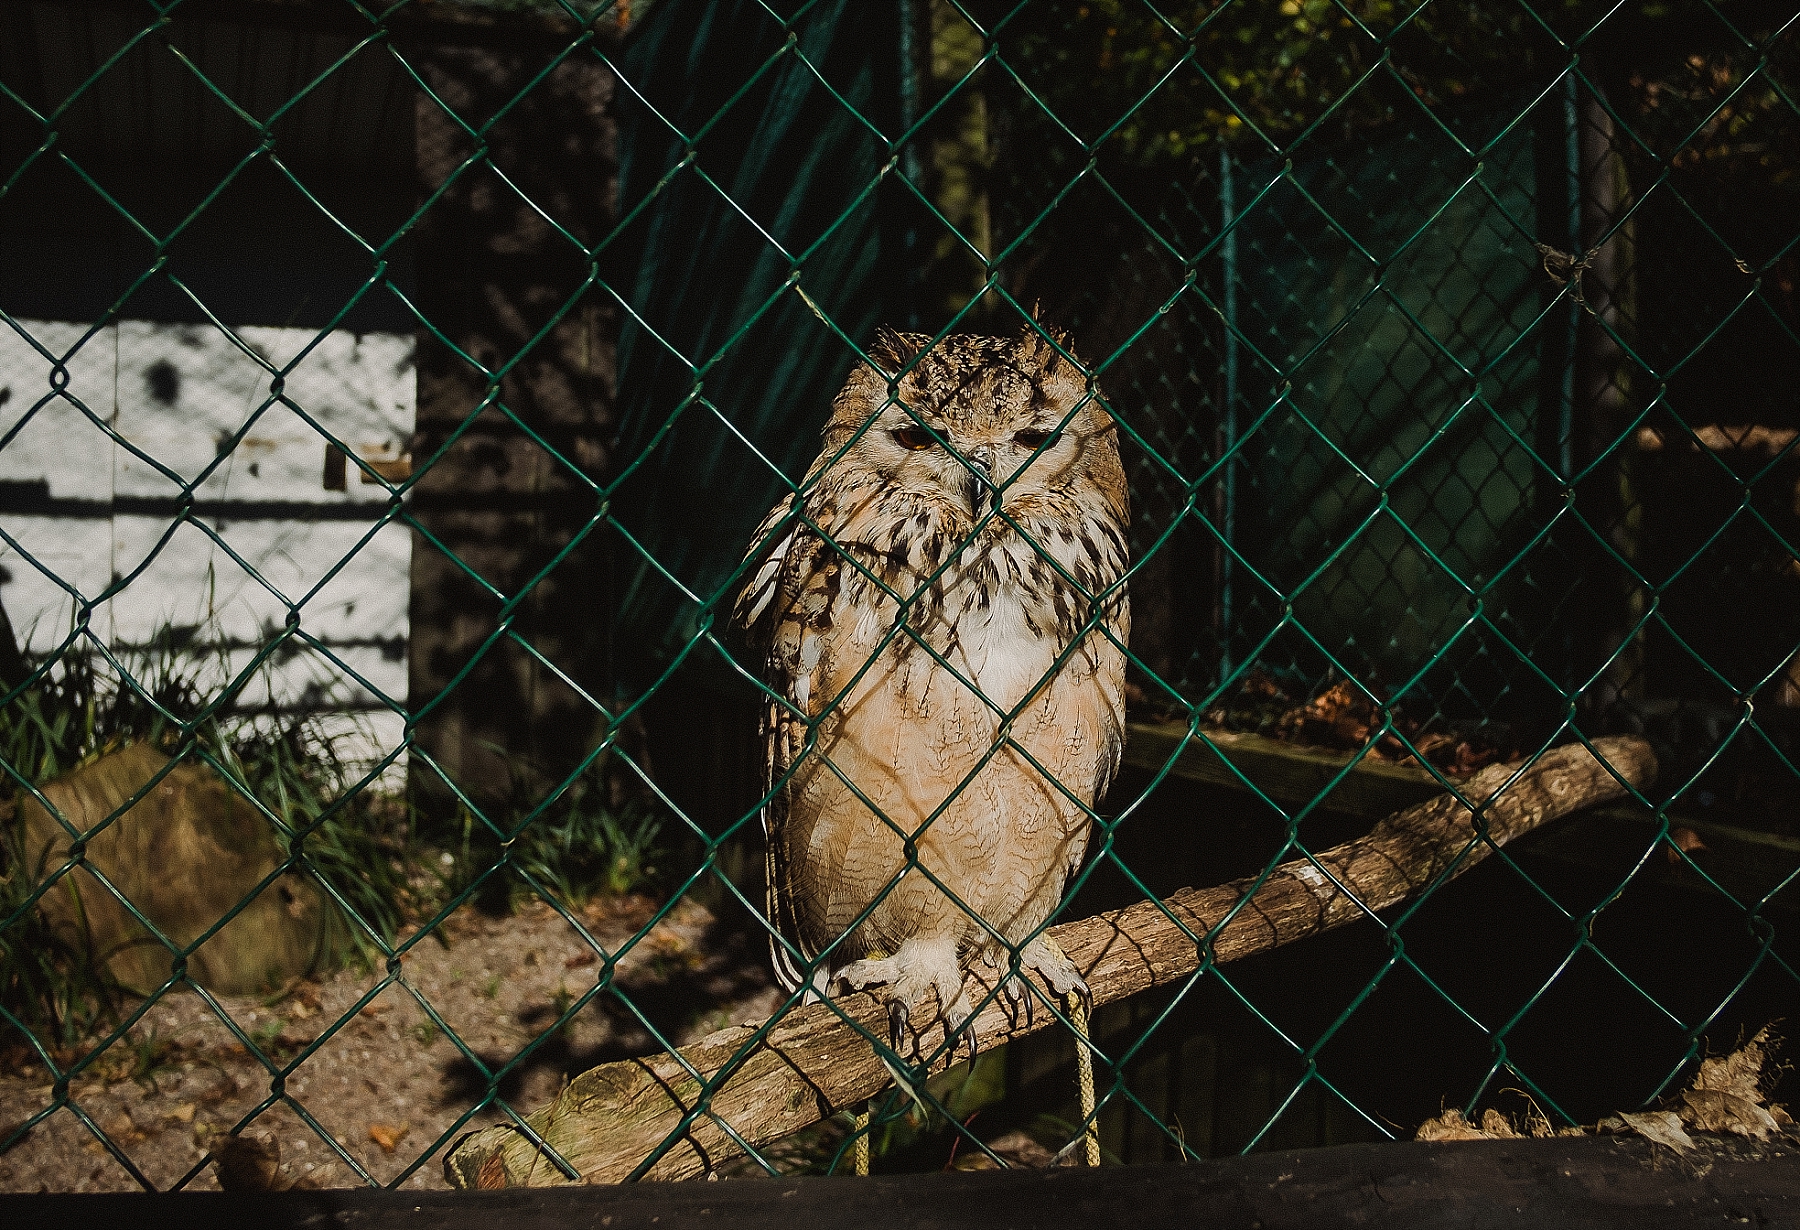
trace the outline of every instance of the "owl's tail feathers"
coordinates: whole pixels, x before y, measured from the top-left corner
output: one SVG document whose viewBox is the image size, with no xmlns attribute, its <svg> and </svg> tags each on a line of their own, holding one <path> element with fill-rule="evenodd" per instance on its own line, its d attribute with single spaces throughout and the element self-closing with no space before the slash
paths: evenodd
<svg viewBox="0 0 1800 1230">
<path fill-rule="evenodd" d="M 799 954 L 777 933 L 772 930 L 769 937 L 771 965 L 777 981 L 785 992 L 804 991 L 802 1005 L 812 1004 L 827 997 L 831 978 L 830 971 L 825 963 L 821 963 L 809 972 L 804 962 L 804 954 Z"/>
</svg>

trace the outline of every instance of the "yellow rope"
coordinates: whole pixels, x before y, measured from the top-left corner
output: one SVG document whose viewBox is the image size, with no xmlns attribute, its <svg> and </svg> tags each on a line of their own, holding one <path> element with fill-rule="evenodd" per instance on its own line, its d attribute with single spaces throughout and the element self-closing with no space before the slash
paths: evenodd
<svg viewBox="0 0 1800 1230">
<path fill-rule="evenodd" d="M 1088 1025 L 1085 1000 L 1077 993 L 1071 991 L 1066 998 L 1068 1014 L 1077 1036 L 1077 1065 L 1081 1113 L 1084 1125 L 1084 1145 L 1086 1164 L 1090 1167 L 1100 1167 L 1101 1156 L 1095 1107 L 1096 1099 L 1094 1081 L 1092 1055 L 1087 1043 Z"/>
<path fill-rule="evenodd" d="M 870 1117 L 869 1104 L 865 1103 L 861 1113 L 854 1118 L 853 1170 L 856 1175 L 865 1176 L 869 1175 L 870 1159 L 869 1129 Z"/>
</svg>

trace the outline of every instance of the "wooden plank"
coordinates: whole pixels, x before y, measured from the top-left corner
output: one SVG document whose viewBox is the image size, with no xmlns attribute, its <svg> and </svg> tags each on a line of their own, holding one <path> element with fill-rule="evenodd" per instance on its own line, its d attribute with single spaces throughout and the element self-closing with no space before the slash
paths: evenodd
<svg viewBox="0 0 1800 1230">
<path fill-rule="evenodd" d="M 1124 762 L 1128 766 L 1151 773 L 1159 772 L 1174 758 L 1171 774 L 1183 779 L 1248 791 L 1244 778 L 1285 809 L 1300 808 L 1329 791 L 1322 805 L 1331 810 L 1376 820 L 1431 797 L 1444 788 L 1429 771 L 1416 765 L 1392 763 L 1365 756 L 1345 773 L 1354 753 L 1285 743 L 1252 733 L 1208 730 L 1192 737 L 1185 723 L 1129 723 Z"/>
<path fill-rule="evenodd" d="M 1351 752 L 1285 743 L 1251 733 L 1209 730 L 1191 739 L 1185 723 L 1129 723 L 1124 763 L 1147 773 L 1158 773 L 1174 756 L 1173 777 L 1249 792 L 1245 779 L 1284 808 L 1299 808 L 1329 789 L 1322 806 L 1334 812 L 1375 820 L 1430 797 L 1441 789 L 1433 775 L 1418 766 L 1363 758 L 1334 789 L 1330 784 L 1352 759 Z M 1749 904 L 1780 887 L 1800 861 L 1800 839 L 1678 814 L 1671 817 L 1671 828 L 1688 827 L 1705 845 L 1692 856 L 1700 869 L 1740 901 Z M 1636 861 L 1658 824 L 1650 810 L 1632 803 L 1592 808 L 1556 828 L 1532 834 L 1520 848 L 1520 854 L 1622 872 Z M 1671 863 L 1658 853 L 1640 875 L 1649 882 L 1696 892 L 1717 893 L 1692 866 Z M 1771 900 L 1770 908 L 1800 911 L 1800 889 L 1790 889 Z"/>
<path fill-rule="evenodd" d="M 231 1193 L 0 1196 L 0 1220 L 12 1230 L 56 1230 L 79 1225 L 122 1226 L 173 1220 L 190 1230 L 345 1226 L 366 1230 L 567 1230 L 685 1230 L 692 1227 L 933 1226 L 945 1230 L 1054 1230 L 1120 1224 L 1146 1228 L 1210 1226 L 1448 1228 L 1483 1226 L 1671 1227 L 1726 1224 L 1793 1225 L 1800 1216 L 1800 1155 L 1788 1138 L 1761 1144 L 1702 1138 L 1699 1152 L 1679 1161 L 1666 1149 L 1635 1138 L 1587 1137 L 1487 1142 L 1362 1144 L 1234 1157 L 1177 1166 L 811 1178 L 477 1192 L 425 1192 L 358 1189 L 257 1195 Z"/>
<path fill-rule="evenodd" d="M 1683 861 L 1670 862 L 1664 842 L 1638 874 L 1638 882 L 1716 896 L 1720 888 L 1747 906 L 1784 887 L 1764 908 L 1789 912 L 1800 911 L 1800 887 L 1788 879 L 1800 862 L 1800 839 L 1678 814 L 1670 815 L 1671 831 L 1686 828 L 1704 844 L 1689 854 L 1699 870 Z M 1518 853 L 1621 874 L 1636 864 L 1646 846 L 1656 837 L 1660 823 L 1647 807 L 1622 803 L 1590 809 L 1555 829 L 1533 833 L 1519 844 Z"/>
</svg>

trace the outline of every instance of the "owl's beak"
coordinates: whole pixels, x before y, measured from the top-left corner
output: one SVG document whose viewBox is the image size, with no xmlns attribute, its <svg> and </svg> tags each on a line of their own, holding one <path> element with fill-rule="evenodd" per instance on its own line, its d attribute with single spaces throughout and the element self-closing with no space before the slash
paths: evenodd
<svg viewBox="0 0 1800 1230">
<path fill-rule="evenodd" d="M 986 448 L 978 448 L 968 453 L 965 458 L 970 468 L 968 498 L 972 515 L 978 520 L 993 510 L 997 502 L 997 493 L 992 482 L 994 458 L 993 450 Z"/>
</svg>

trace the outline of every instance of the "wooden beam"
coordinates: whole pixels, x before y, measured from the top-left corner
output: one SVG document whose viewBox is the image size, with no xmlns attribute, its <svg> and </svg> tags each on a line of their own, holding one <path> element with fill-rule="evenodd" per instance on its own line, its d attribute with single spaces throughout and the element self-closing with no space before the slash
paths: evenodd
<svg viewBox="0 0 1800 1230">
<path fill-rule="evenodd" d="M 1702 843 L 1688 852 L 1695 866 L 1681 860 L 1670 861 L 1667 844 L 1653 854 L 1634 882 L 1716 896 L 1721 889 L 1749 907 L 1782 888 L 1763 908 L 1791 913 L 1800 909 L 1800 890 L 1788 880 L 1800 860 L 1800 839 L 1678 814 L 1670 815 L 1671 832 Z M 1649 808 L 1623 802 L 1590 810 L 1553 830 L 1537 833 L 1520 846 L 1519 854 L 1620 874 L 1637 863 L 1647 845 L 1656 838 L 1661 825 Z"/>
<path fill-rule="evenodd" d="M 1208 730 L 1193 736 L 1184 722 L 1152 723 L 1130 722 L 1124 764 L 1146 772 L 1159 773 L 1173 758 L 1173 777 L 1242 790 L 1254 788 L 1285 808 L 1301 808 L 1329 790 L 1322 807 L 1374 820 L 1433 796 L 1444 788 L 1429 770 L 1414 764 L 1400 764 L 1366 756 L 1352 764 L 1354 753 L 1287 743 L 1251 733 Z"/>
<path fill-rule="evenodd" d="M 1660 1146 L 1623 1136 L 1466 1143 L 1392 1142 L 1261 1153 L 1172 1166 L 876 1176 L 470 1193 L 366 1188 L 253 1195 L 236 1193 L 0 1195 L 0 1217 L 11 1230 L 64 1230 L 65 1226 L 155 1224 L 165 1216 L 189 1230 L 353 1226 L 363 1230 L 561 1230 L 573 1226 L 619 1230 L 789 1230 L 797 1226 L 931 1226 L 946 1230 L 1069 1230 L 1073 1227 L 1123 1225 L 1150 1230 L 1210 1226 L 1446 1228 L 1504 1225 L 1642 1229 L 1648 1226 L 1793 1225 L 1800 1216 L 1800 1152 L 1788 1138 L 1765 1143 L 1702 1138 L 1700 1151 L 1680 1161 Z"/>
</svg>

